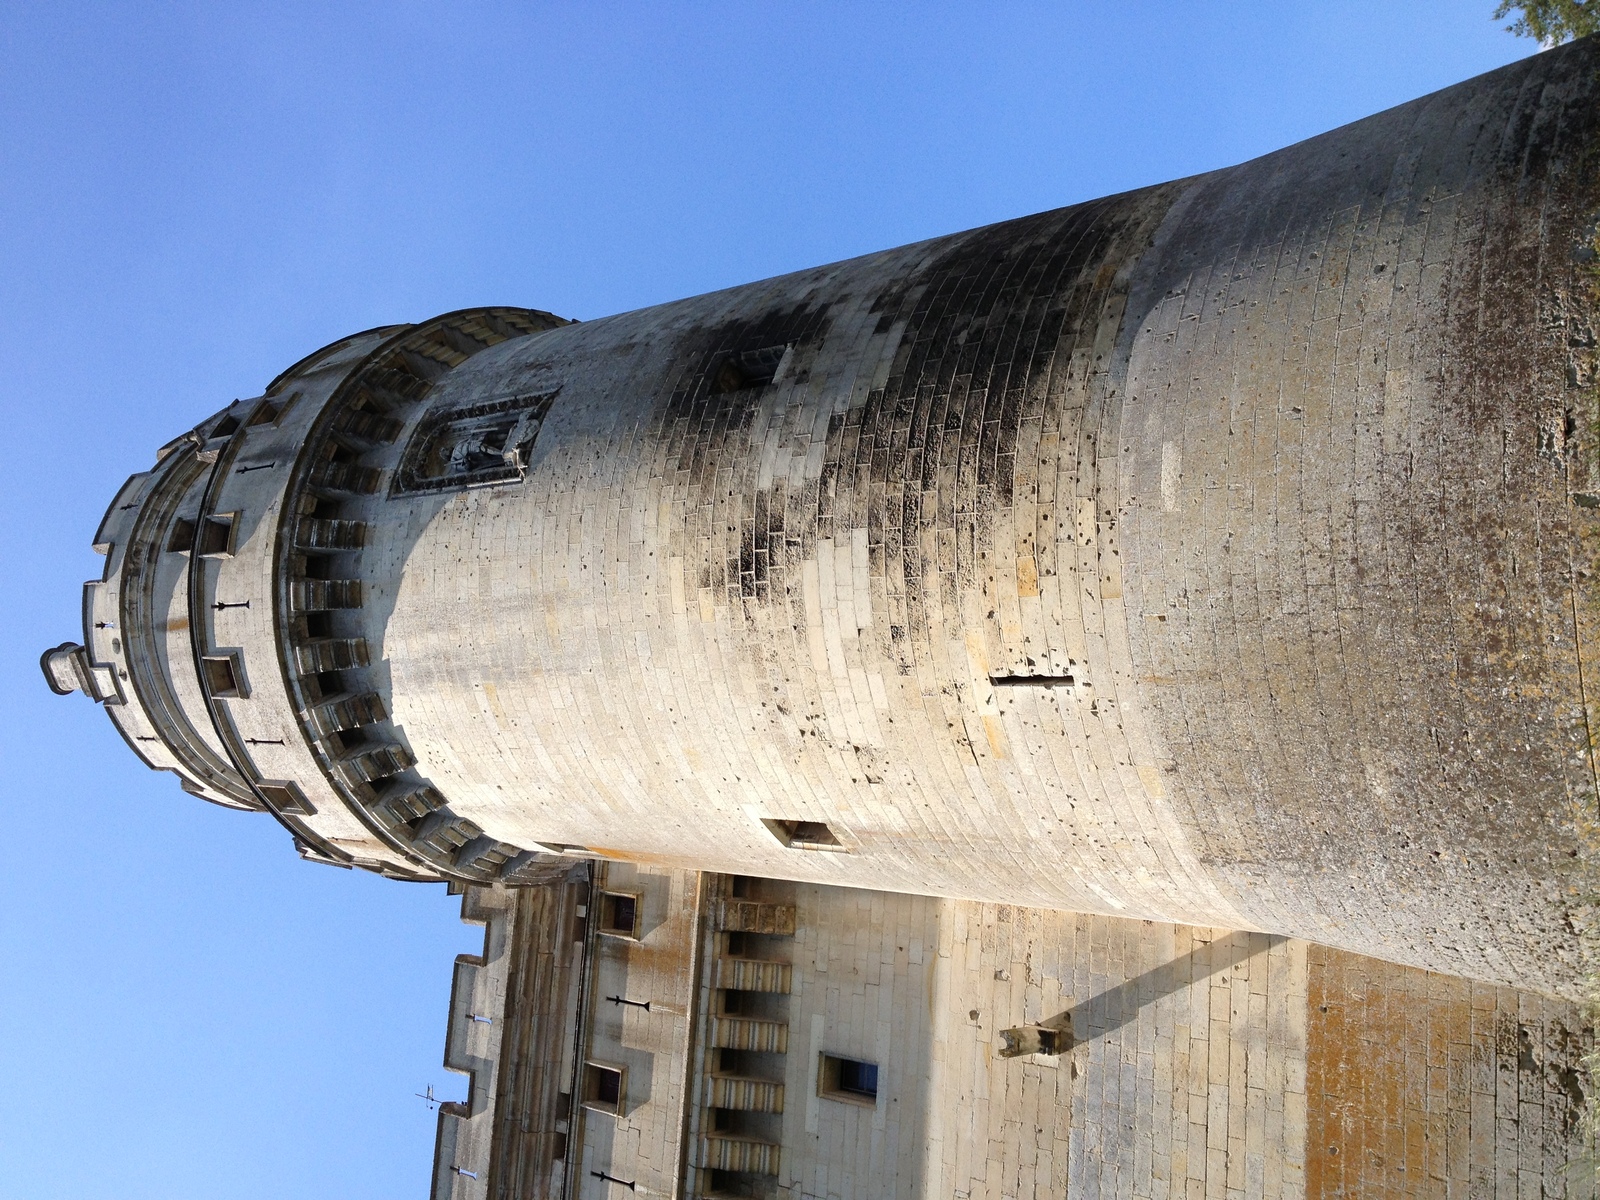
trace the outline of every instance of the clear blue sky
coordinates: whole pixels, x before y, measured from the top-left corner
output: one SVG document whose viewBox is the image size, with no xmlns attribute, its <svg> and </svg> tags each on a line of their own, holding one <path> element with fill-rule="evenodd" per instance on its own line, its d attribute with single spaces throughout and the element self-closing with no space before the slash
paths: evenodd
<svg viewBox="0 0 1600 1200">
<path fill-rule="evenodd" d="M 439 1067 L 452 956 L 475 943 L 443 888 L 410 886 L 301 863 L 270 819 L 215 810 L 139 766 L 92 703 L 48 695 L 36 664 L 42 648 L 79 635 L 79 584 L 101 569 L 88 544 L 114 489 L 164 442 L 315 348 L 352 331 L 478 304 L 525 305 L 588 319 L 1237 162 L 1500 65 L 1534 50 L 1490 21 L 1494 0 L 1086 0 L 1037 5 L 719 4 L 49 4 L 0 2 L 0 408 L 8 431 L 0 544 L 0 743 L 6 851 L 0 869 L 0 1196 L 42 1198 L 425 1197 L 434 1119 L 412 1094 L 431 1081 L 460 1096 L 462 1082 Z"/>
</svg>

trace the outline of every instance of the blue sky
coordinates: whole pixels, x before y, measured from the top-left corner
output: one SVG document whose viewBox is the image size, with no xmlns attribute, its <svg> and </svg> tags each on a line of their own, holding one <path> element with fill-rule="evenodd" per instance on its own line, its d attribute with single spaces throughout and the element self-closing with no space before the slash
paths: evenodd
<svg viewBox="0 0 1600 1200">
<path fill-rule="evenodd" d="M 213 809 L 139 766 L 89 701 L 49 695 L 36 666 L 41 649 L 79 635 L 79 584 L 101 569 L 88 544 L 114 489 L 169 439 L 317 347 L 352 331 L 479 304 L 525 305 L 588 319 L 1238 162 L 1505 63 L 1534 50 L 1490 21 L 1494 0 L 1194 0 L 955 4 L 40 4 L 3 0 L 0 9 L 0 405 L 8 433 L 0 540 L 0 761 L 8 851 L 0 868 L 0 1195 L 24 1197 L 425 1197 L 434 1119 L 412 1094 L 431 1082 L 458 1096 L 463 1083 L 440 1068 L 451 957 L 476 943 L 442 887 L 415 887 L 304 864 L 270 820 Z"/>
</svg>

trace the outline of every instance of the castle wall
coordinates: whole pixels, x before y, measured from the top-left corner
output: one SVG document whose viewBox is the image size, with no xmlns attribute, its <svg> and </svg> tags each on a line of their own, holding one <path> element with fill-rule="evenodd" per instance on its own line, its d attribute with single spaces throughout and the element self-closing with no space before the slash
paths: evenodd
<svg viewBox="0 0 1600 1200">
<path fill-rule="evenodd" d="M 597 875 L 589 903 L 591 960 L 588 968 L 583 1031 L 576 1081 L 578 1102 L 568 1150 L 566 1196 L 604 1197 L 616 1194 L 605 1173 L 633 1184 L 630 1190 L 659 1195 L 675 1195 L 684 1172 L 683 1130 L 690 1089 L 690 1058 L 700 894 L 698 874 L 608 863 Z M 621 1071 L 619 1112 L 594 1095 L 582 1074 L 589 1063 Z M 634 897 L 636 926 L 629 936 L 605 931 L 604 903 L 607 893 Z"/>
<path fill-rule="evenodd" d="M 588 1004 L 581 1054 L 628 1067 L 623 1117 L 578 1105 L 571 1195 L 600 1199 L 629 1183 L 650 1194 L 823 1198 L 1096 1196 L 1326 1198 L 1379 1196 L 1592 1197 L 1595 1169 L 1583 1161 L 1584 1056 L 1593 1040 L 1576 1005 L 1269 935 L 775 880 L 609 867 L 599 874 L 592 897 L 670 882 L 671 913 L 636 941 L 609 939 L 591 926 L 596 992 L 653 1001 L 651 1013 Z M 561 1195 L 559 1169 L 543 1192 L 524 1154 L 563 1121 L 566 1111 L 509 1103 L 486 1197 Z M 827 1084 L 824 1054 L 874 1065 L 877 1096 L 842 1095 Z M 1061 1053 L 1006 1057 L 1004 1032 L 1031 1025 L 1071 1030 Z M 504 1060 L 501 1073 L 556 1071 L 556 1056 Z M 782 1025 L 783 1037 L 729 1035 L 734 1025 Z M 538 941 L 550 931 L 522 926 L 513 938 Z M 770 930 L 729 942 L 733 926 Z"/>
</svg>

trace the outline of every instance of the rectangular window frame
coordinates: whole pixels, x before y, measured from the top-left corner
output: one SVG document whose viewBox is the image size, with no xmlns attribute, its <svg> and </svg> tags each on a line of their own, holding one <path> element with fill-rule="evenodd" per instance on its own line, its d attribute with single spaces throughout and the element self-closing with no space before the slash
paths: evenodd
<svg viewBox="0 0 1600 1200">
<path fill-rule="evenodd" d="M 838 853 L 848 852 L 850 848 L 836 830 L 826 822 L 796 819 L 782 819 L 762 818 L 762 823 L 776 840 L 789 849 Z"/>
<path fill-rule="evenodd" d="M 206 694 L 214 699 L 241 699 L 248 698 L 250 691 L 240 651 L 227 652 L 216 652 L 201 656 L 201 665 Z"/>
<path fill-rule="evenodd" d="M 179 517 L 174 520 L 170 529 L 165 550 L 170 553 L 193 553 L 196 537 L 195 521 L 185 517 Z"/>
<path fill-rule="evenodd" d="M 603 889 L 599 892 L 596 930 L 604 934 L 636 941 L 640 939 L 642 904 L 642 893 L 618 889 Z M 622 901 L 631 907 L 632 923 L 626 926 L 612 921 L 614 901 Z"/>
<path fill-rule="evenodd" d="M 876 1108 L 882 1094 L 881 1065 L 821 1051 L 818 1058 L 817 1077 L 817 1094 L 821 1097 L 872 1108 Z M 874 1090 L 870 1093 L 845 1085 L 855 1068 L 868 1068 L 873 1072 Z"/>
<path fill-rule="evenodd" d="M 296 816 L 314 816 L 317 810 L 298 785 L 292 781 L 278 780 L 265 780 L 258 782 L 255 786 L 278 812 Z"/>
<path fill-rule="evenodd" d="M 582 1078 L 581 1102 L 584 1108 L 620 1117 L 625 1116 L 628 1110 L 627 1099 L 627 1069 L 624 1065 L 598 1060 L 585 1060 Z M 607 1082 L 614 1079 L 617 1099 L 613 1102 L 605 1099 L 605 1094 L 609 1089 Z"/>
<path fill-rule="evenodd" d="M 197 524 L 194 545 L 195 556 L 206 558 L 230 558 L 234 556 L 237 530 L 237 513 L 214 513 L 201 518 Z"/>
</svg>

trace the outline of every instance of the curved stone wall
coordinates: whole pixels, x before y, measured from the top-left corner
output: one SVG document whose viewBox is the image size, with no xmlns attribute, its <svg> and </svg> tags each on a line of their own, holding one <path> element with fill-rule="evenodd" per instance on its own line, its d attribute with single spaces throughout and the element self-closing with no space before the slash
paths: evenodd
<svg viewBox="0 0 1600 1200">
<path fill-rule="evenodd" d="M 1239 167 L 580 326 L 515 309 L 478 310 L 348 341 L 291 372 L 309 398 L 252 447 L 230 434 L 199 517 L 231 513 L 238 544 L 190 581 L 197 665 L 242 646 L 252 684 L 270 646 L 275 686 L 209 699 L 214 741 L 314 855 L 411 877 L 514 880 L 558 852 L 1282 933 L 1408 964 L 1573 994 L 1597 789 L 1589 729 L 1595 623 L 1592 544 L 1600 510 L 1596 335 L 1600 49 L 1588 41 L 1551 52 Z"/>
<path fill-rule="evenodd" d="M 422 770 L 461 813 L 499 837 L 722 869 L 1285 932 L 1421 966 L 1563 991 L 1574 987 L 1581 832 L 1595 805 L 1579 656 L 1595 422 L 1585 256 L 1596 210 L 1594 46 L 1539 57 L 1239 168 L 546 335 L 485 353 L 451 377 L 436 402 L 464 410 L 494 395 L 555 395 L 524 484 L 409 499 L 377 532 L 376 555 L 393 563 L 382 642 L 394 707 Z M 783 846 L 770 822 L 825 822 L 844 854 Z M 727 371 L 763 370 L 771 382 L 730 387 Z"/>
</svg>

